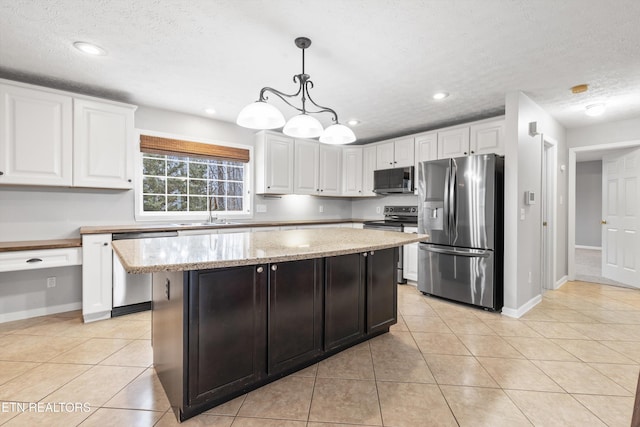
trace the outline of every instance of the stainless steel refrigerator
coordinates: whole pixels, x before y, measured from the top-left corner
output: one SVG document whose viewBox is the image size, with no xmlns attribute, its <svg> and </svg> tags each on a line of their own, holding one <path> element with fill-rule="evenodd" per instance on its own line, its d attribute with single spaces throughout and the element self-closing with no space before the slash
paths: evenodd
<svg viewBox="0 0 640 427">
<path fill-rule="evenodd" d="M 498 311 L 502 309 L 503 300 L 503 184 L 504 158 L 493 154 L 484 154 L 465 157 L 420 162 L 418 173 L 419 210 L 418 221 L 419 232 L 430 235 L 428 241 L 419 243 L 418 288 L 422 293 L 474 305 L 490 310 Z"/>
</svg>

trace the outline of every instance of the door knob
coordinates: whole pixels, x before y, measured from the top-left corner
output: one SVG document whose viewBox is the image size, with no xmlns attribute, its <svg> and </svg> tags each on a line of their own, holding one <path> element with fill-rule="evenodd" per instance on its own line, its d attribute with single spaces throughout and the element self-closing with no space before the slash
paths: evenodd
<svg viewBox="0 0 640 427">
<path fill-rule="evenodd" d="M 607 221 L 605 220 L 601 220 L 601 224 L 604 224 L 602 225 L 607 224 Z"/>
</svg>

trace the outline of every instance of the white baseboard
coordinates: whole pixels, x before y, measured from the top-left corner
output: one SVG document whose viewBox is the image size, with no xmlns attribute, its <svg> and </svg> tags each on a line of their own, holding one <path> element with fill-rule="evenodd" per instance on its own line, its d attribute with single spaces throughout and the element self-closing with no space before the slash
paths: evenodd
<svg viewBox="0 0 640 427">
<path fill-rule="evenodd" d="M 30 318 L 59 313 L 82 309 L 82 303 L 79 302 L 65 304 L 38 308 L 9 313 L 0 314 L 0 323 L 26 319 Z"/>
<path fill-rule="evenodd" d="M 542 301 L 542 295 L 537 295 L 519 308 L 515 309 L 504 307 L 502 309 L 502 315 L 509 317 L 515 318 L 519 318 L 538 304 Z"/>
<path fill-rule="evenodd" d="M 554 288 L 554 290 L 556 290 L 558 289 L 566 283 L 567 283 L 568 279 L 568 276 L 566 275 L 556 281 Z"/>
<path fill-rule="evenodd" d="M 600 251 L 603 249 L 600 247 L 591 246 L 579 245 L 575 245 L 575 248 L 578 249 L 596 250 Z"/>
</svg>

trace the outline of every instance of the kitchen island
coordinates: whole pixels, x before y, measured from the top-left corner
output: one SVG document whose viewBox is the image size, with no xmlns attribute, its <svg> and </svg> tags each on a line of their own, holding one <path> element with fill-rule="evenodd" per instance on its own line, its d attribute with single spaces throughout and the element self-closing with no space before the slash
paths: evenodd
<svg viewBox="0 0 640 427">
<path fill-rule="evenodd" d="M 341 228 L 317 229 L 205 235 L 115 241 L 112 247 L 129 273 L 153 273 L 152 342 L 155 368 L 177 418 L 181 421 L 330 356 L 351 346 L 388 331 L 397 320 L 397 293 L 395 274 L 399 246 L 427 239 L 425 235 Z"/>
</svg>

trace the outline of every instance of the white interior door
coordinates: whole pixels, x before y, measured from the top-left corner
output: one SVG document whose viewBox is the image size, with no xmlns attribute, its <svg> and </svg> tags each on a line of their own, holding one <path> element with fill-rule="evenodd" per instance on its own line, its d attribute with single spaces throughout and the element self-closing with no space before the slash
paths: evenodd
<svg viewBox="0 0 640 427">
<path fill-rule="evenodd" d="M 639 204 L 640 192 L 640 148 L 626 153 L 603 157 L 603 208 L 602 241 L 602 273 L 604 277 L 631 286 L 640 287 L 640 238 L 639 234 L 640 222 Z"/>
</svg>

